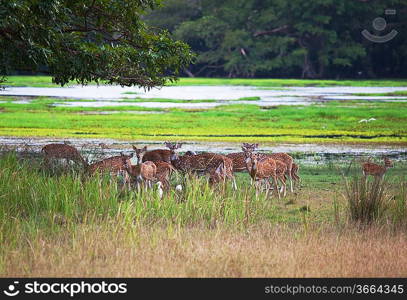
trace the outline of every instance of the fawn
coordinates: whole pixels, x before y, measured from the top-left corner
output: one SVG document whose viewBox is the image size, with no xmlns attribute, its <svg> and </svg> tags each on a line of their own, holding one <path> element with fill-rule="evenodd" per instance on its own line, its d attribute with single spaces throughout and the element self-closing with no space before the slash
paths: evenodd
<svg viewBox="0 0 407 300">
<path fill-rule="evenodd" d="M 137 159 L 137 165 L 132 165 L 127 162 L 127 160 L 123 159 L 123 163 L 125 163 L 125 167 L 127 172 L 131 178 L 135 180 L 139 190 L 141 182 L 145 182 L 144 183 L 146 187 L 151 187 L 153 181 L 156 181 L 156 177 L 155 179 L 157 169 L 156 165 L 151 161 L 142 162 L 145 151 L 146 153 L 147 147 L 139 148 L 133 146 Z"/>
<path fill-rule="evenodd" d="M 235 179 L 233 173 L 233 163 L 231 159 L 227 157 L 223 157 L 221 162 L 216 166 L 216 164 L 214 165 L 209 166 L 207 170 L 209 173 L 209 183 L 212 185 L 216 183 L 222 182 L 224 183 L 227 179 L 231 179 L 232 181 L 232 185 L 233 189 L 237 190 L 237 187 Z"/>
<path fill-rule="evenodd" d="M 383 157 L 384 163 L 383 165 L 379 165 L 374 163 L 368 162 L 364 163 L 362 166 L 362 171 L 364 176 L 366 177 L 369 175 L 380 178 L 383 178 L 388 168 L 393 167 L 393 164 L 391 160 L 386 157 Z"/>
</svg>

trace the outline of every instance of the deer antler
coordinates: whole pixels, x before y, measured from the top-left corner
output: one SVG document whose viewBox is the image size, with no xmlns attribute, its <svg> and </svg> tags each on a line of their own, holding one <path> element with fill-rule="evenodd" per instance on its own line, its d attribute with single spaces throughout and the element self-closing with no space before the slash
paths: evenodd
<svg viewBox="0 0 407 300">
<path fill-rule="evenodd" d="M 165 144 L 165 146 L 171 150 L 175 150 L 177 145 L 176 143 L 172 143 L 167 141 L 163 144 Z"/>
<path fill-rule="evenodd" d="M 243 143 L 242 150 L 245 152 L 250 151 L 248 152 L 256 150 L 258 148 L 258 144 Z"/>
</svg>

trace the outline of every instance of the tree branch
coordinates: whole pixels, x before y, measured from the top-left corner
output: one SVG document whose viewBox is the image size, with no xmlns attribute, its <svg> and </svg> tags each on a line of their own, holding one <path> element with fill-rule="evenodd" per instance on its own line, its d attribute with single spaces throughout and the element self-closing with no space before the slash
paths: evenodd
<svg viewBox="0 0 407 300">
<path fill-rule="evenodd" d="M 282 26 L 271 30 L 265 31 L 257 32 L 252 35 L 255 37 L 256 37 L 264 35 L 271 35 L 285 30 L 288 29 L 289 26 L 288 25 L 284 25 Z"/>
</svg>

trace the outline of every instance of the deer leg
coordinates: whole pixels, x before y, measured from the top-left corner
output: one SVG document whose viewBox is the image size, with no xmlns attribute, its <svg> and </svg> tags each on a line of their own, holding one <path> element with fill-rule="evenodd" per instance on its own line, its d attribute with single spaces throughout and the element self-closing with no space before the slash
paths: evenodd
<svg viewBox="0 0 407 300">
<path fill-rule="evenodd" d="M 293 174 L 294 184 L 294 189 L 297 188 L 299 189 L 300 187 L 300 179 L 298 175 Z"/>
<path fill-rule="evenodd" d="M 279 175 L 278 180 L 279 182 L 280 180 L 281 185 L 280 194 L 283 193 L 283 197 L 287 196 L 286 195 L 286 183 L 284 174 L 281 178 Z"/>
<path fill-rule="evenodd" d="M 279 191 L 278 187 L 277 180 L 276 176 L 273 176 L 273 181 L 275 188 L 277 192 L 278 198 L 281 199 L 280 191 Z"/>
<path fill-rule="evenodd" d="M 261 190 L 262 188 L 262 182 L 264 182 L 265 186 L 266 195 L 267 199 L 270 192 L 270 190 L 268 184 L 268 180 L 266 179 L 260 179 L 259 181 L 260 187 Z"/>
<path fill-rule="evenodd" d="M 234 176 L 232 174 L 231 178 L 232 182 L 232 186 L 233 190 L 237 191 L 235 190 L 237 190 L 237 186 L 236 181 Z"/>
<path fill-rule="evenodd" d="M 259 189 L 259 181 L 255 180 L 257 179 L 252 179 L 253 183 L 252 186 L 254 185 L 256 192 L 256 197 L 258 197 Z"/>
<path fill-rule="evenodd" d="M 290 190 L 292 194 L 294 192 L 293 187 L 293 180 L 291 174 L 289 175 L 290 183 Z"/>
<path fill-rule="evenodd" d="M 136 182 L 137 192 L 140 193 L 141 191 L 141 184 L 138 178 L 137 177 Z"/>
</svg>

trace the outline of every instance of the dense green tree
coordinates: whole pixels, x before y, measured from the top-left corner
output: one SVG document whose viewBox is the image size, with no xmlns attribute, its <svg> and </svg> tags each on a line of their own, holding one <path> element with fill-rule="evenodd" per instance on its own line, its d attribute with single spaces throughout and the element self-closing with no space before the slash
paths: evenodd
<svg viewBox="0 0 407 300">
<path fill-rule="evenodd" d="M 164 3 L 163 11 L 178 11 L 173 14 L 161 14 L 159 20 L 152 18 L 148 22 L 171 30 L 176 38 L 186 41 L 198 55 L 196 64 L 188 69 L 188 73 L 193 75 L 242 77 L 265 76 L 288 76 L 312 78 L 330 77 L 381 76 L 393 77 L 407 75 L 406 46 L 405 34 L 407 27 L 403 17 L 406 13 L 406 0 L 315 0 L 311 1 L 297 0 L 225 0 L 221 2 L 213 0 L 171 0 Z M 394 40 L 381 44 L 371 43 L 360 34 L 363 29 L 369 29 L 373 34 L 382 35 L 395 28 L 400 32 Z M 372 30 L 372 20 L 380 16 L 387 18 L 389 23 L 384 33 Z M 396 15 L 384 16 L 386 8 L 396 9 Z"/>
<path fill-rule="evenodd" d="M 6 75 L 15 70 L 40 70 L 50 72 L 55 82 L 62 85 L 73 79 L 83 84 L 92 81 L 105 81 L 127 86 L 136 85 L 148 88 L 163 84 L 168 80 L 174 80 L 180 71 L 191 63 L 192 55 L 187 44 L 172 39 L 166 31 L 151 30 L 142 19 L 142 15 L 148 10 L 155 8 L 159 1 L 155 0 L 0 0 L 0 75 Z"/>
</svg>

